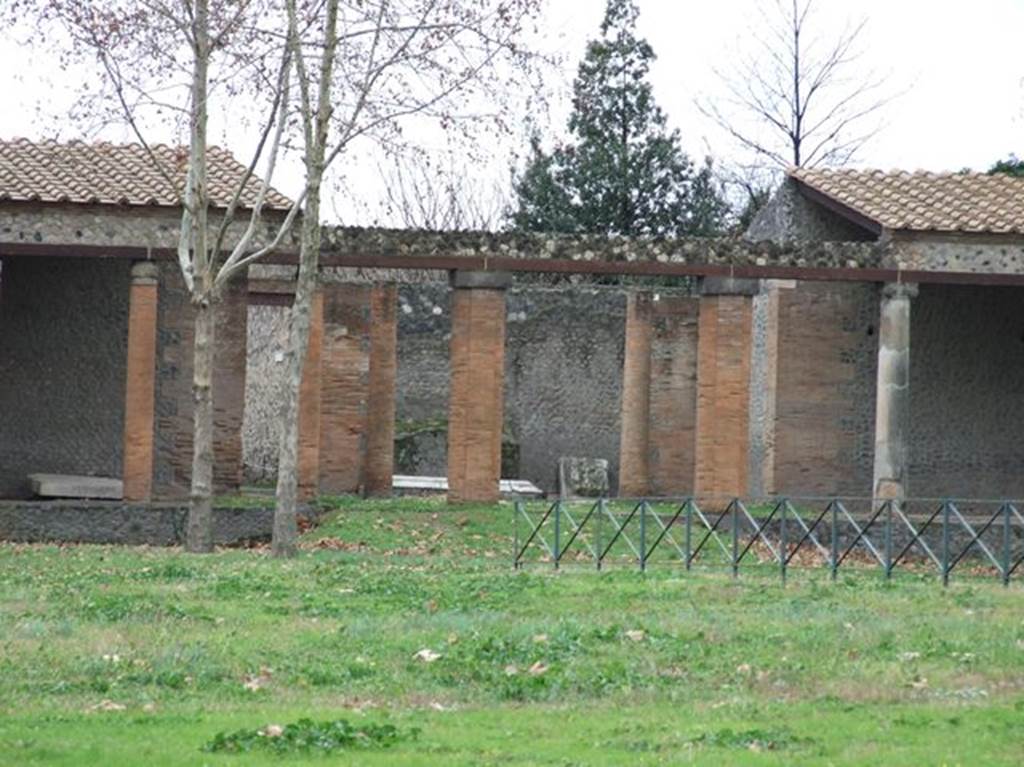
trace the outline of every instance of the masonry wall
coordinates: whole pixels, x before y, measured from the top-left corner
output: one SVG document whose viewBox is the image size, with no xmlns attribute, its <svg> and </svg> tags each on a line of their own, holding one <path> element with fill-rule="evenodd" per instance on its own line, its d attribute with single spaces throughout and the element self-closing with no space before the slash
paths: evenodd
<svg viewBox="0 0 1024 767">
<path fill-rule="evenodd" d="M 922 285 L 911 306 L 911 437 L 908 493 L 914 496 L 939 497 L 1024 498 L 1024 311 L 1024 288 L 935 285 Z"/>
<path fill-rule="evenodd" d="M 559 456 L 585 456 L 609 459 L 613 487 L 618 477 L 620 407 L 626 299 L 623 291 L 604 289 L 553 289 L 521 288 L 508 291 L 507 302 L 504 442 L 506 467 L 548 491 L 557 490 L 557 464 Z M 444 475 L 446 467 L 444 450 L 449 388 L 450 298 L 447 285 L 419 285 L 400 288 L 398 346 L 397 420 L 399 432 L 420 431 L 422 435 L 409 450 L 417 473 Z"/>
<path fill-rule="evenodd" d="M 524 288 L 510 290 L 507 297 L 504 457 L 506 473 L 513 472 L 553 492 L 557 487 L 557 463 L 559 456 L 578 455 L 608 458 L 615 483 L 618 471 L 620 410 L 626 296 L 618 289 L 548 289 Z M 446 283 L 401 285 L 398 303 L 398 365 L 396 389 L 396 471 L 443 476 L 446 471 L 446 439 L 449 397 L 449 365 L 451 322 L 450 292 Z M 276 470 L 276 430 L 270 405 L 282 385 L 283 365 L 278 362 L 287 312 L 281 307 L 250 307 L 250 373 L 247 382 L 249 400 L 245 420 L 245 464 L 249 479 L 267 480 Z"/>
<path fill-rule="evenodd" d="M 774 482 L 764 489 L 770 494 L 811 495 L 865 495 L 871 493 L 874 441 L 875 391 L 877 356 L 878 288 L 873 284 L 804 283 L 778 290 L 778 323 L 775 417 L 772 451 L 774 458 Z"/>
<path fill-rule="evenodd" d="M 121 472 L 130 263 L 116 260 L 32 257 L 4 259 L 0 281 L 0 497 L 21 497 L 28 494 L 27 473 L 57 473 L 120 477 Z"/>
</svg>

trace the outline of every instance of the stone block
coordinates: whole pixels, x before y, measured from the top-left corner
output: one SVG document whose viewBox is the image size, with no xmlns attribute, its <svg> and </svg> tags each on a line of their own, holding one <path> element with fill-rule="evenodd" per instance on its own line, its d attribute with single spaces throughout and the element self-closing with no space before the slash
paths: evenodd
<svg viewBox="0 0 1024 767">
<path fill-rule="evenodd" d="M 558 473 L 559 479 L 559 493 L 562 498 L 597 498 L 606 497 L 609 492 L 609 462 L 605 459 L 581 457 L 561 457 L 559 461 Z"/>
</svg>

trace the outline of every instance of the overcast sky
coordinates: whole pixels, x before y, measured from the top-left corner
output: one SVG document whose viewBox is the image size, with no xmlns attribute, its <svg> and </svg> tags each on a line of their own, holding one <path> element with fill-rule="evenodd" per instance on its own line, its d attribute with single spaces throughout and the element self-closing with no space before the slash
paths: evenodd
<svg viewBox="0 0 1024 767">
<path fill-rule="evenodd" d="M 851 20 L 868 19 L 860 41 L 865 54 L 856 65 L 864 77 L 872 71 L 888 75 L 889 91 L 899 95 L 881 112 L 886 126 L 863 150 L 855 163 L 862 167 L 940 170 L 983 169 L 1012 152 L 1024 155 L 1024 48 L 1020 43 L 1024 22 L 1024 0 L 818 0 L 816 30 L 824 39 L 841 31 Z M 728 70 L 742 51 L 750 49 L 749 33 L 757 19 L 758 0 L 641 0 L 640 33 L 650 41 L 659 57 L 652 72 L 656 98 L 682 135 L 685 149 L 696 157 L 709 153 L 725 162 L 742 158 L 729 137 L 694 107 L 695 98 L 715 98 L 722 90 L 713 70 Z M 30 53 L 5 41 L 0 52 L 0 70 L 5 102 L 0 125 L 0 137 L 75 136 L 77 127 L 37 117 L 37 105 L 58 113 L 67 96 L 63 87 L 75 78 L 57 69 L 53 56 L 43 47 Z M 542 25 L 545 47 L 562 53 L 566 63 L 560 76 L 552 73 L 552 84 L 564 87 L 551 115 L 551 136 L 563 132 L 569 87 L 587 40 L 596 34 L 604 10 L 605 0 L 550 0 Z M 491 173 L 502 182 L 512 145 L 495 149 Z M 378 194 L 366 164 L 353 172 L 371 198 Z M 293 167 L 277 180 L 283 191 L 290 192 L 301 176 Z M 104 136 L 117 141 L 128 137 L 115 131 Z M 245 147 L 250 140 L 240 135 L 236 146 Z M 343 201 L 334 207 L 345 212 Z"/>
</svg>

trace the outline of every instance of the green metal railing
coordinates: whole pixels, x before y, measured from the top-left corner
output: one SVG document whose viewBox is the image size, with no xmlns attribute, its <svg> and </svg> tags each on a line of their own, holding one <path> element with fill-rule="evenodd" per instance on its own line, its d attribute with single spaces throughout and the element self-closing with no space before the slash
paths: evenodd
<svg viewBox="0 0 1024 767">
<path fill-rule="evenodd" d="M 567 564 L 590 564 L 600 570 L 608 564 L 636 564 L 642 571 L 655 564 L 670 564 L 690 570 L 696 564 L 726 567 L 735 578 L 743 565 L 774 566 L 784 581 L 791 566 L 826 567 L 834 580 L 842 567 L 879 567 L 888 579 L 898 567 L 920 571 L 934 568 L 945 586 L 955 569 L 969 562 L 976 572 L 997 577 L 1007 586 L 1024 561 L 1024 520 L 1018 502 L 932 500 L 928 499 L 880 500 L 865 498 L 783 498 L 753 501 L 735 498 L 718 501 L 689 497 L 677 499 L 515 501 L 514 566 L 518 569 L 530 564 L 551 564 L 555 569 Z"/>
</svg>

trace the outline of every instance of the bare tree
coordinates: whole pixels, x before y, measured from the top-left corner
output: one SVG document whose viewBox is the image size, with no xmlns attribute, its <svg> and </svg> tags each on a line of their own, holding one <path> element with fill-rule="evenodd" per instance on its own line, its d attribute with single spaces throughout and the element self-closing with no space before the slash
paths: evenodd
<svg viewBox="0 0 1024 767">
<path fill-rule="evenodd" d="M 520 48 L 525 22 L 534 15 L 541 0 L 286 0 L 289 22 L 288 40 L 300 95 L 301 131 L 306 166 L 305 201 L 298 282 L 291 317 L 290 341 L 286 356 L 287 381 L 281 416 L 282 425 L 272 551 L 277 556 L 290 556 L 296 551 L 298 464 L 298 399 L 309 336 L 310 314 L 318 279 L 320 242 L 319 209 L 324 175 L 333 162 L 360 143 L 370 141 L 395 157 L 405 154 L 417 143 L 404 130 L 412 118 L 420 130 L 469 131 L 468 126 L 483 124 L 505 128 L 502 118 L 511 93 L 520 87 L 530 55 Z"/>
<path fill-rule="evenodd" d="M 430 157 L 412 154 L 407 157 L 394 157 L 389 167 L 379 167 L 379 172 L 385 183 L 385 197 L 383 211 L 389 218 L 405 228 L 435 231 L 494 231 L 502 226 L 508 204 L 508 190 L 494 178 L 486 179 L 478 177 L 468 166 L 460 165 L 453 160 L 445 166 L 432 161 Z"/>
<path fill-rule="evenodd" d="M 833 39 L 825 39 L 815 31 L 815 0 L 775 0 L 761 7 L 762 25 L 750 34 L 755 44 L 753 51 L 741 59 L 734 69 L 716 71 L 727 95 L 722 99 L 703 99 L 697 106 L 762 162 L 778 167 L 846 164 L 879 129 L 878 112 L 892 99 L 882 91 L 886 79 L 861 68 L 863 51 L 860 46 L 866 20 L 848 26 Z"/>
<path fill-rule="evenodd" d="M 41 0 L 37 2 L 15 2 L 10 8 L 16 15 L 29 14 L 40 27 L 56 27 L 70 43 L 61 58 L 65 66 L 80 65 L 93 56 L 99 63 L 104 90 L 84 95 L 85 114 L 108 121 L 117 117 L 126 123 L 170 188 L 181 190 L 182 215 L 177 245 L 177 264 L 195 311 L 193 373 L 194 429 L 190 500 L 186 546 L 192 552 L 212 551 L 213 443 L 212 375 L 214 366 L 217 304 L 228 281 L 279 245 L 298 215 L 301 197 L 270 237 L 258 238 L 262 211 L 287 126 L 291 58 L 283 42 L 284 26 L 275 31 L 272 0 Z M 208 127 L 211 100 L 244 92 L 260 124 L 256 149 L 223 210 L 212 211 L 207 169 Z M 188 150 L 183 167 L 167 167 L 153 149 L 147 122 L 160 121 L 169 115 L 188 130 Z M 255 182 L 256 168 L 264 165 L 263 181 Z"/>
</svg>

